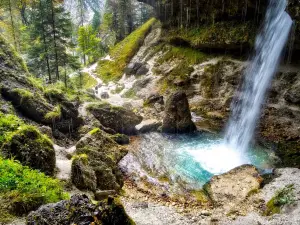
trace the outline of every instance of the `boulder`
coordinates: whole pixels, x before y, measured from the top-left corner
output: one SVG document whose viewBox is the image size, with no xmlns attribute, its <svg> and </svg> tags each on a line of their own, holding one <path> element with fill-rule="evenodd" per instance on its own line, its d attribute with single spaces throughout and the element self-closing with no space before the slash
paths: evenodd
<svg viewBox="0 0 300 225">
<path fill-rule="evenodd" d="M 136 126 L 136 130 L 137 129 L 139 133 L 145 133 L 158 131 L 159 127 L 163 124 L 161 122 L 156 120 L 150 119 L 148 120 L 142 121 L 142 123 L 140 123 L 140 124 Z"/>
<path fill-rule="evenodd" d="M 138 62 L 134 62 L 136 63 L 130 63 L 125 69 L 125 71 L 126 75 L 135 75 L 139 69 L 143 66 L 143 64 Z"/>
<path fill-rule="evenodd" d="M 137 76 L 146 75 L 147 74 L 149 70 L 146 65 L 142 65 L 137 71 L 136 74 Z"/>
<path fill-rule="evenodd" d="M 151 82 L 153 78 L 150 77 L 147 77 L 139 79 L 133 84 L 132 89 L 136 92 L 137 92 L 144 88 Z"/>
<path fill-rule="evenodd" d="M 40 132 L 46 135 L 51 138 L 53 137 L 53 133 L 51 128 L 48 126 L 42 126 L 40 127 L 39 128 Z"/>
<path fill-rule="evenodd" d="M 13 158 L 21 162 L 22 164 L 41 171 L 48 175 L 53 175 L 55 168 L 55 151 L 52 143 L 47 136 L 41 134 L 35 127 L 31 126 L 22 126 L 14 133 L 13 133 L 3 145 L 1 149 L 3 156 L 7 158 Z"/>
<path fill-rule="evenodd" d="M 118 193 L 114 190 L 105 190 L 103 191 L 99 190 L 94 193 L 95 199 L 95 200 L 100 201 L 101 201 L 108 198 L 110 196 L 116 195 Z"/>
<path fill-rule="evenodd" d="M 192 119 L 186 94 L 185 93 L 180 91 L 173 94 L 169 97 L 166 103 L 165 108 L 165 113 L 163 121 L 162 130 L 163 132 L 168 133 L 184 133 L 193 132 L 197 129 L 195 125 L 192 121 Z"/>
<path fill-rule="evenodd" d="M 37 210 L 32 212 L 28 215 L 26 225 L 68 225 L 72 224 L 81 225 L 88 225 L 92 224 L 97 225 L 110 225 L 114 224 L 131 225 L 135 224 L 126 213 L 122 205 L 117 198 L 109 198 L 106 200 L 101 202 L 97 205 L 93 204 L 89 198 L 85 195 L 76 194 L 72 196 L 70 200 L 64 200 L 57 203 L 53 203 L 42 206 Z"/>
<path fill-rule="evenodd" d="M 108 99 L 109 98 L 109 94 L 106 92 L 102 92 L 100 96 L 102 100 L 103 99 Z"/>
<path fill-rule="evenodd" d="M 103 126 L 112 129 L 118 133 L 129 135 L 135 134 L 136 132 L 135 126 L 141 122 L 142 121 L 142 117 L 136 114 L 132 111 L 126 109 L 122 107 L 113 106 L 107 103 L 100 103 L 98 104 L 92 104 L 87 107 L 88 110 L 94 115 L 96 119 L 98 119 Z"/>
<path fill-rule="evenodd" d="M 231 170 L 224 174 L 213 177 L 208 183 L 204 185 L 204 189 L 208 194 L 214 205 L 219 207 L 223 206 L 229 208 L 233 207 L 244 201 L 249 194 L 258 190 L 263 180 L 263 179 L 259 174 L 258 170 L 254 166 L 250 165 L 244 165 Z"/>
<path fill-rule="evenodd" d="M 104 190 L 114 190 L 119 191 L 123 185 L 123 177 L 121 172 L 118 167 L 119 161 L 127 154 L 127 150 L 123 147 L 119 145 L 114 141 L 105 133 L 99 129 L 94 129 L 82 138 L 80 140 L 76 145 L 75 156 L 72 163 L 72 173 L 71 177 L 74 184 L 77 188 L 84 190 L 88 189 L 94 191 L 95 189 Z M 83 185 L 78 182 L 80 179 L 85 180 L 85 184 Z M 81 178 L 77 178 L 78 172 L 81 174 Z M 91 180 L 93 185 L 87 185 Z M 96 188 L 94 184 L 96 180 Z"/>
<path fill-rule="evenodd" d="M 123 134 L 117 134 L 109 136 L 117 143 L 121 145 L 124 145 L 129 144 L 130 140 L 128 136 Z"/>
<path fill-rule="evenodd" d="M 298 104 L 300 103 L 300 84 L 297 84 L 295 85 L 290 89 L 286 92 L 285 97 L 284 95 L 285 100 L 291 103 Z"/>
<path fill-rule="evenodd" d="M 78 155 L 73 159 L 71 169 L 71 180 L 72 182 L 78 189 L 83 190 L 89 190 L 94 191 L 96 190 L 97 182 L 96 174 L 92 168 L 88 166 L 88 157 L 85 155 Z"/>
<path fill-rule="evenodd" d="M 149 104 L 153 104 L 157 103 L 163 105 L 164 105 L 164 97 L 156 93 L 155 94 L 151 94 L 145 101 L 146 106 L 147 105 Z"/>
</svg>

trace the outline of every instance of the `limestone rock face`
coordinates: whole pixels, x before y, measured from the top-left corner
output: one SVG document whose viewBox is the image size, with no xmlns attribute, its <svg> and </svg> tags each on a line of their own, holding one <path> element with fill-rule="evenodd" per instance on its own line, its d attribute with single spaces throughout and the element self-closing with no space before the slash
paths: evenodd
<svg viewBox="0 0 300 225">
<path fill-rule="evenodd" d="M 129 135 L 135 134 L 136 132 L 135 126 L 141 122 L 142 121 L 142 117 L 138 115 L 133 112 L 122 107 L 119 107 L 113 106 L 107 103 L 101 103 L 99 104 L 94 104 L 89 106 L 88 109 L 95 117 L 97 119 L 98 119 L 103 126 L 112 129 L 118 133 Z"/>
<path fill-rule="evenodd" d="M 110 198 L 102 202 L 97 205 L 93 204 L 87 196 L 77 194 L 79 195 L 73 195 L 70 200 L 61 201 L 57 203 L 44 205 L 37 210 L 29 214 L 27 218 L 27 225 L 68 225 L 72 224 L 83 225 L 88 225 L 92 224 L 97 225 L 108 225 L 115 224 L 134 225 L 135 223 L 129 218 L 124 209 L 121 203 L 119 203 L 117 199 Z"/>
<path fill-rule="evenodd" d="M 191 118 L 192 119 L 186 94 L 183 92 L 177 92 L 173 94 L 172 94 L 167 101 L 165 107 L 165 115 L 163 121 L 162 131 L 166 133 L 185 133 L 192 132 L 196 130 L 196 125 L 192 122 Z"/>
<path fill-rule="evenodd" d="M 214 176 L 204 187 L 204 188 L 208 194 L 215 206 L 219 206 L 220 207 L 225 206 L 229 208 L 237 205 L 246 199 L 249 193 L 253 192 L 260 188 L 261 183 L 263 180 L 254 166 L 250 165 L 243 165 L 232 170 L 224 174 L 218 176 Z"/>
<path fill-rule="evenodd" d="M 40 170 L 48 175 L 53 175 L 55 168 L 55 151 L 52 142 L 45 136 L 40 133 L 35 127 L 29 126 L 22 127 L 10 137 L 6 143 L 4 143 L 1 149 L 3 155 L 7 158 L 13 157 L 24 165 L 28 166 L 34 169 Z"/>
<path fill-rule="evenodd" d="M 76 148 L 74 159 L 72 163 L 72 173 L 71 175 L 72 181 L 77 188 L 84 190 L 88 189 L 94 191 L 95 189 L 104 190 L 114 190 L 118 191 L 122 188 L 123 184 L 123 178 L 122 174 L 117 165 L 120 160 L 127 154 L 127 150 L 123 147 L 119 145 L 109 137 L 109 136 L 99 129 L 95 129 L 86 135 L 77 143 Z M 80 180 L 85 182 L 79 182 Z"/>
</svg>

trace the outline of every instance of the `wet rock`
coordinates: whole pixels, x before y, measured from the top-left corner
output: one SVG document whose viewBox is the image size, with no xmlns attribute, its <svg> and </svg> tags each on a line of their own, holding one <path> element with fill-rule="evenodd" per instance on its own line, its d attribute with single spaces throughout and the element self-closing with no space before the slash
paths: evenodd
<svg viewBox="0 0 300 225">
<path fill-rule="evenodd" d="M 137 92 L 146 87 L 152 80 L 152 78 L 150 77 L 146 77 L 144 78 L 138 79 L 133 85 L 132 89 L 136 92 Z"/>
<path fill-rule="evenodd" d="M 113 106 L 107 103 L 101 103 L 97 104 L 93 104 L 88 106 L 88 110 L 94 115 L 96 119 L 98 119 L 103 126 L 110 128 L 114 130 L 119 133 L 129 135 L 135 134 L 136 132 L 135 126 L 141 122 L 142 121 L 142 117 L 136 114 L 132 111 L 126 109 L 122 107 Z"/>
<path fill-rule="evenodd" d="M 300 103 L 300 83 L 299 83 L 295 85 L 290 89 L 288 90 L 284 97 L 286 101 L 290 102 L 291 103 L 297 104 Z"/>
<path fill-rule="evenodd" d="M 157 112 L 159 113 L 163 111 L 164 111 L 164 106 L 158 103 L 154 103 L 154 107 Z"/>
<path fill-rule="evenodd" d="M 80 140 L 76 145 L 76 149 L 75 154 L 80 157 L 81 156 L 85 157 L 85 162 L 80 164 L 81 168 L 83 168 L 88 171 L 92 170 L 96 177 L 96 188 L 100 190 L 114 190 L 119 191 L 123 185 L 123 177 L 121 172 L 118 166 L 119 161 L 127 154 L 127 150 L 123 147 L 119 145 L 114 141 L 105 133 L 99 129 L 94 129 L 82 138 Z M 72 176 L 76 177 L 76 170 L 74 170 L 74 175 L 72 169 Z M 81 189 L 81 185 L 73 182 L 77 187 Z M 73 160 L 72 167 L 76 165 L 76 161 Z"/>
<path fill-rule="evenodd" d="M 46 135 L 51 138 L 53 136 L 52 129 L 48 126 L 43 126 L 39 127 L 40 132 Z"/>
<path fill-rule="evenodd" d="M 22 164 L 41 171 L 49 175 L 53 175 L 55 168 L 55 151 L 53 147 L 53 143 L 45 136 L 40 133 L 35 127 L 31 126 L 23 126 L 14 133 L 12 135 L 3 145 L 1 149 L 3 157 L 10 158 L 12 157 L 16 160 L 20 161 Z"/>
<path fill-rule="evenodd" d="M 92 224 L 97 225 L 110 225 L 114 224 L 131 225 L 135 224 L 128 216 L 119 200 L 114 198 L 110 198 L 107 200 L 102 202 L 97 205 L 93 204 L 89 198 L 85 195 L 81 195 L 77 194 L 72 196 L 70 200 L 66 200 L 55 203 L 45 205 L 41 207 L 36 211 L 32 212 L 28 215 L 26 225 L 68 225 L 72 224 L 81 225 L 88 225 Z"/>
<path fill-rule="evenodd" d="M 156 93 L 155 94 L 151 94 L 145 101 L 145 103 L 146 105 L 151 104 L 157 103 L 162 105 L 164 104 L 164 100 L 163 96 L 160 95 Z"/>
<path fill-rule="evenodd" d="M 243 165 L 232 170 L 226 173 L 221 175 L 215 176 L 204 186 L 205 191 L 207 192 L 210 198 L 215 206 L 230 208 L 235 206 L 244 201 L 248 195 L 250 193 L 259 189 L 263 179 L 259 174 L 257 169 L 251 165 Z"/>
<path fill-rule="evenodd" d="M 123 134 L 117 134 L 109 136 L 117 143 L 121 145 L 124 145 L 129 144 L 130 141 L 128 136 Z"/>
<path fill-rule="evenodd" d="M 163 120 L 162 131 L 166 133 L 184 133 L 193 132 L 197 129 L 195 125 L 192 121 L 192 119 L 186 94 L 183 92 L 177 92 L 173 94 L 168 98 L 168 99 L 165 106 L 165 115 Z"/>
<path fill-rule="evenodd" d="M 108 99 L 109 98 L 109 94 L 106 92 L 102 92 L 100 96 L 102 99 Z"/>
<path fill-rule="evenodd" d="M 88 159 L 86 155 L 78 155 L 73 159 L 71 169 L 71 180 L 72 182 L 78 189 L 83 190 L 89 190 L 96 191 L 97 181 L 96 175 L 94 171 L 88 164 Z"/>
<path fill-rule="evenodd" d="M 137 71 L 136 74 L 137 76 L 146 75 L 147 74 L 149 70 L 146 65 L 142 65 Z"/>
<path fill-rule="evenodd" d="M 101 201 L 108 198 L 110 196 L 116 195 L 118 193 L 114 190 L 108 190 L 100 191 L 102 190 L 98 190 L 94 193 L 95 199 L 95 200 L 100 201 Z"/>
<path fill-rule="evenodd" d="M 142 123 L 136 126 L 137 129 L 139 133 L 145 133 L 158 131 L 159 127 L 163 124 L 159 121 L 155 120 L 144 120 L 146 121 L 142 121 Z"/>
<path fill-rule="evenodd" d="M 137 62 L 133 63 L 130 63 L 125 69 L 126 76 L 127 75 L 136 75 L 137 72 L 143 65 L 144 64 Z"/>
</svg>

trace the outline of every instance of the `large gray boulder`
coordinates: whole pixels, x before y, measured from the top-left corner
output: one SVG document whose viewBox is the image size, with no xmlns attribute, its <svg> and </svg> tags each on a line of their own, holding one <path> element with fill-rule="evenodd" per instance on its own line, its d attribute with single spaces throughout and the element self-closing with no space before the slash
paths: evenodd
<svg viewBox="0 0 300 225">
<path fill-rule="evenodd" d="M 185 93 L 180 91 L 173 94 L 169 97 L 166 103 L 165 108 L 165 115 L 163 120 L 162 131 L 166 133 L 186 133 L 193 132 L 197 129 L 195 125 L 192 121 L 192 119 L 186 94 Z"/>
<path fill-rule="evenodd" d="M 135 126 L 139 124 L 142 120 L 143 118 L 132 111 L 126 109 L 122 107 L 113 106 L 107 103 L 100 103 L 98 104 L 93 104 L 88 106 L 87 108 L 100 122 L 104 127 L 110 128 L 117 132 L 117 133 L 129 135 L 136 134 L 136 131 Z"/>
</svg>

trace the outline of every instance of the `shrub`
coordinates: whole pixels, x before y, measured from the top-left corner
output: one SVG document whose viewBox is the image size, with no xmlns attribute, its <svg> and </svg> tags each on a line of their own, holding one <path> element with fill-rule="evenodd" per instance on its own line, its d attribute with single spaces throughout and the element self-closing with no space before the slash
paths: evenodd
<svg viewBox="0 0 300 225">
<path fill-rule="evenodd" d="M 269 216 L 271 215 L 280 213 L 282 207 L 286 205 L 290 205 L 296 202 L 294 191 L 295 189 L 293 184 L 290 185 L 288 185 L 282 189 L 277 191 L 275 195 L 267 204 L 267 208 L 265 212 L 264 211 L 264 215 Z"/>
</svg>

